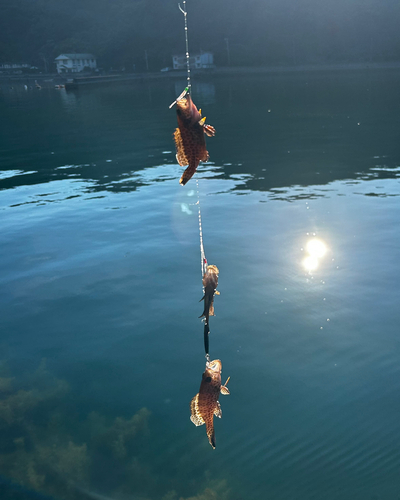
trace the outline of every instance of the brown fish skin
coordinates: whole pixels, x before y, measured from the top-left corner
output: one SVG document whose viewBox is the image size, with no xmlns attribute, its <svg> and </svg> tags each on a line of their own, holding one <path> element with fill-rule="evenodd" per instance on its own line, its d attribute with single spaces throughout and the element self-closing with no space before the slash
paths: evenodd
<svg viewBox="0 0 400 500">
<path fill-rule="evenodd" d="M 222 411 L 218 400 L 220 393 L 228 395 L 229 391 L 226 386 L 229 380 L 229 377 L 223 386 L 221 383 L 221 377 L 222 365 L 221 361 L 217 359 L 206 363 L 206 368 L 203 374 L 199 392 L 192 400 L 190 405 L 191 411 L 191 420 L 197 427 L 206 423 L 206 432 L 211 445 L 215 450 L 215 434 L 213 422 L 214 415 L 220 418 L 222 417 Z"/>
<path fill-rule="evenodd" d="M 208 265 L 206 271 L 203 276 L 204 295 L 200 301 L 204 299 L 204 310 L 202 314 L 199 318 L 205 317 L 207 326 L 209 326 L 209 315 L 214 316 L 214 294 L 219 295 L 219 293 L 216 289 L 218 285 L 218 281 L 219 271 L 216 265 Z"/>
<path fill-rule="evenodd" d="M 177 160 L 180 166 L 188 166 L 184 172 L 179 182 L 182 186 L 188 182 L 195 172 L 201 160 L 202 161 L 207 161 L 209 157 L 206 147 L 205 134 L 211 137 L 215 135 L 215 129 L 210 125 L 205 125 L 205 118 L 202 118 L 201 113 L 191 99 L 190 94 L 187 93 L 185 97 L 177 101 L 177 115 L 178 127 L 175 131 L 174 136 L 177 153 Z"/>
</svg>

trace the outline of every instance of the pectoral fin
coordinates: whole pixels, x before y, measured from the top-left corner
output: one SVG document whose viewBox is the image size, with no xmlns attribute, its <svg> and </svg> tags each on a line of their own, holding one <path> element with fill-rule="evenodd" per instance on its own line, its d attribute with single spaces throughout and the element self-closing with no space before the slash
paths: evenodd
<svg viewBox="0 0 400 500">
<path fill-rule="evenodd" d="M 212 137 L 215 136 L 216 132 L 215 128 L 212 126 L 204 123 L 203 128 L 204 131 L 208 137 Z"/>
<path fill-rule="evenodd" d="M 226 386 L 228 383 L 230 379 L 230 377 L 228 377 L 228 378 L 224 385 L 221 386 L 221 394 L 225 395 L 229 395 L 230 393 L 229 389 Z"/>
<path fill-rule="evenodd" d="M 198 394 L 191 400 L 190 407 L 191 411 L 191 415 L 190 420 L 197 426 L 203 425 L 205 422 L 199 411 L 198 402 L 199 394 Z"/>
</svg>

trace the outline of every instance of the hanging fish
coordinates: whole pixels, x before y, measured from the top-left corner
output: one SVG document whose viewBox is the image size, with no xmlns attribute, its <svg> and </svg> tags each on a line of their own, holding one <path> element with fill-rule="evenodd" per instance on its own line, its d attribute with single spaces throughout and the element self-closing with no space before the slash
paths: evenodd
<svg viewBox="0 0 400 500">
<path fill-rule="evenodd" d="M 205 423 L 208 438 L 211 445 L 215 450 L 215 436 L 213 420 L 214 415 L 220 418 L 222 417 L 222 412 L 220 404 L 218 400 L 220 393 L 224 395 L 230 395 L 229 389 L 226 386 L 230 378 L 229 376 L 224 385 L 221 385 L 221 379 L 222 363 L 219 359 L 206 362 L 206 368 L 203 374 L 199 392 L 192 400 L 190 404 L 191 412 L 191 420 L 197 427 Z"/>
<path fill-rule="evenodd" d="M 215 135 L 215 128 L 210 125 L 205 124 L 206 117 L 202 118 L 201 113 L 193 102 L 189 93 L 184 92 L 183 97 L 179 97 L 176 102 L 177 108 L 177 112 L 178 128 L 174 131 L 174 136 L 177 154 L 176 155 L 179 165 L 184 166 L 188 166 L 184 172 L 179 182 L 183 186 L 191 179 L 201 161 L 207 161 L 209 157 L 208 153 L 206 149 L 205 134 L 211 137 Z"/>
<path fill-rule="evenodd" d="M 205 317 L 206 324 L 209 326 L 209 315 L 214 316 L 214 295 L 218 295 L 220 294 L 216 289 L 218 285 L 218 281 L 219 271 L 216 265 L 208 265 L 204 274 L 202 280 L 204 291 L 204 295 L 200 301 L 204 300 L 204 310 L 202 314 L 199 318 Z"/>
</svg>

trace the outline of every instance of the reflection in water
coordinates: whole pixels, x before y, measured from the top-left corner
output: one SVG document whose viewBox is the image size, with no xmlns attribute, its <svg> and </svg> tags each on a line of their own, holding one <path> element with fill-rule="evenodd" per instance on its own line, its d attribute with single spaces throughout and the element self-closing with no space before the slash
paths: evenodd
<svg viewBox="0 0 400 500">
<path fill-rule="evenodd" d="M 306 245 L 306 250 L 309 255 L 303 259 L 302 263 L 303 267 L 309 272 L 315 271 L 319 267 L 320 259 L 323 258 L 327 251 L 327 247 L 325 243 L 321 240 L 316 238 L 312 238 L 314 239 L 308 241 Z"/>
<path fill-rule="evenodd" d="M 58 94 L 60 95 L 62 104 L 66 111 L 74 111 L 76 110 L 78 106 L 77 97 L 76 93 L 72 92 L 68 92 L 64 89 L 61 89 L 60 93 Z"/>
<path fill-rule="evenodd" d="M 146 452 L 151 442 L 149 423 L 151 412 L 143 406 L 127 418 L 122 416 L 112 417 L 94 411 L 82 416 L 70 398 L 71 388 L 68 383 L 53 376 L 46 368 L 46 363 L 43 359 L 38 369 L 34 372 L 16 377 L 11 375 L 5 362 L 0 361 L 0 496 L 1 500 L 40 499 L 86 500 L 90 498 L 139 498 L 143 500 L 161 499 L 166 500 L 181 500 L 182 478 L 167 477 L 160 480 L 153 461 Z M 217 498 L 228 499 L 229 491 L 225 479 L 207 480 L 207 486 L 198 485 L 199 493 L 189 499 Z M 98 494 L 99 490 L 107 494 L 103 496 Z"/>
</svg>

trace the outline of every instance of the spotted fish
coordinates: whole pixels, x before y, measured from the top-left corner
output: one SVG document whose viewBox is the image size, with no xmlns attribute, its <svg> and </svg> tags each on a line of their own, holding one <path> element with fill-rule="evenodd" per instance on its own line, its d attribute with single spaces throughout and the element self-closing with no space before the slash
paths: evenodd
<svg viewBox="0 0 400 500">
<path fill-rule="evenodd" d="M 219 295 L 219 293 L 216 289 L 218 285 L 218 281 L 219 271 L 216 265 L 208 265 L 204 274 L 202 282 L 204 289 L 204 295 L 201 300 L 204 300 L 204 310 L 200 318 L 204 317 L 206 321 L 206 325 L 209 326 L 209 315 L 214 316 L 214 294 Z"/>
<path fill-rule="evenodd" d="M 222 364 L 220 360 L 214 360 L 206 363 L 206 368 L 203 374 L 199 392 L 192 400 L 190 404 L 191 412 L 191 421 L 197 426 L 205 424 L 208 438 L 211 445 L 215 450 L 215 435 L 213 421 L 214 416 L 221 418 L 222 412 L 218 399 L 221 392 L 224 396 L 231 394 L 226 386 L 229 380 L 229 377 L 223 386 L 221 383 L 221 376 Z"/>
<path fill-rule="evenodd" d="M 185 185 L 192 177 L 201 161 L 207 161 L 209 157 L 206 147 L 205 134 L 211 137 L 215 135 L 215 128 L 210 125 L 205 124 L 205 117 L 202 119 L 201 112 L 192 101 L 190 94 L 186 93 L 184 97 L 180 98 L 176 101 L 177 107 L 177 115 L 178 127 L 174 133 L 174 138 L 177 152 L 176 157 L 180 166 L 188 166 L 181 177 L 180 184 Z"/>
</svg>

